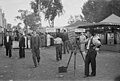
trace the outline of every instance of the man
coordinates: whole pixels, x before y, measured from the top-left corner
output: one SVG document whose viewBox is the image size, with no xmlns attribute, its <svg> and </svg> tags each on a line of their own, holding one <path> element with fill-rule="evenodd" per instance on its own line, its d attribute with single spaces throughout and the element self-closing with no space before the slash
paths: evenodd
<svg viewBox="0 0 120 81">
<path fill-rule="evenodd" d="M 82 31 L 81 34 L 79 38 L 80 44 L 80 49 L 84 55 L 85 53 L 85 43 L 86 37 Z"/>
<path fill-rule="evenodd" d="M 6 35 L 4 38 L 4 43 L 6 50 L 6 56 L 9 56 L 10 59 L 12 56 L 11 50 L 12 48 L 12 37 L 11 37 L 9 32 L 7 30 Z"/>
<path fill-rule="evenodd" d="M 69 39 L 68 36 L 68 32 L 67 34 L 66 30 L 64 30 L 63 35 L 63 53 L 66 54 L 66 50 L 69 54 L 68 43 Z"/>
<path fill-rule="evenodd" d="M 24 34 L 20 34 L 19 47 L 19 58 L 25 58 L 25 39 L 23 35 Z"/>
<path fill-rule="evenodd" d="M 87 33 L 88 39 L 86 40 L 87 44 L 87 54 L 85 58 L 85 74 L 84 78 L 89 77 L 87 76 L 96 76 L 96 57 L 97 53 L 96 48 L 101 45 L 101 42 L 99 40 L 95 40 L 94 35 L 92 32 L 94 31 L 88 31 Z M 89 65 L 91 62 L 91 68 L 92 70 L 91 75 L 89 75 Z"/>
<path fill-rule="evenodd" d="M 36 34 L 36 31 L 33 31 L 33 36 L 31 38 L 30 43 L 32 54 L 32 56 L 35 68 L 36 68 L 40 61 L 40 39 L 39 35 Z"/>
<path fill-rule="evenodd" d="M 56 59 L 57 61 L 62 60 L 62 44 L 63 44 L 62 40 L 58 35 L 54 40 L 54 42 L 56 46 Z"/>
<path fill-rule="evenodd" d="M 50 47 L 51 43 L 51 38 L 53 38 L 48 32 L 47 37 L 47 47 Z"/>
</svg>

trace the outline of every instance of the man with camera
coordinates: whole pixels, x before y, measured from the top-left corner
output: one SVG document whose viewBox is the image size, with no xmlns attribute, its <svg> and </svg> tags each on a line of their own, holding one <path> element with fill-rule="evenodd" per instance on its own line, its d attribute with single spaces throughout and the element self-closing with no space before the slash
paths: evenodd
<svg viewBox="0 0 120 81">
<path fill-rule="evenodd" d="M 84 78 L 91 76 L 92 78 L 92 76 L 96 76 L 96 57 L 98 49 L 99 47 L 100 49 L 101 44 L 100 40 L 97 38 L 96 37 L 94 33 L 92 32 L 94 31 L 87 31 L 87 35 L 88 39 L 87 38 L 85 42 L 87 43 L 86 49 L 87 47 L 87 53 L 85 57 L 85 74 Z M 91 67 L 92 71 L 90 76 L 89 74 L 89 66 L 91 62 Z"/>
</svg>

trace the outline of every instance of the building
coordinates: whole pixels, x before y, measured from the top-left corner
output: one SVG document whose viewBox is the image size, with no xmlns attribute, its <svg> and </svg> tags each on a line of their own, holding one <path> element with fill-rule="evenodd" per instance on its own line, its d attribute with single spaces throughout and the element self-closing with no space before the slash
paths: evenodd
<svg viewBox="0 0 120 81">
<path fill-rule="evenodd" d="M 3 44 L 4 33 L 6 33 L 4 31 L 7 25 L 7 24 L 6 20 L 5 15 L 0 7 L 0 46 L 4 45 Z"/>
</svg>

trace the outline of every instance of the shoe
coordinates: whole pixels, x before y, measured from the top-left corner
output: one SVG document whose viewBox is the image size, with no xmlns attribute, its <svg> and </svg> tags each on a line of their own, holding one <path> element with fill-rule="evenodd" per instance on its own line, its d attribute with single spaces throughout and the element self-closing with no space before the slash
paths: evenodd
<svg viewBox="0 0 120 81">
<path fill-rule="evenodd" d="M 38 66 L 40 62 L 41 61 L 38 61 Z"/>
<path fill-rule="evenodd" d="M 36 65 L 33 67 L 36 68 L 38 66 Z"/>
<path fill-rule="evenodd" d="M 89 75 L 86 75 L 82 78 L 86 78 L 90 76 Z"/>
<path fill-rule="evenodd" d="M 59 61 L 57 58 L 57 63 Z"/>
<path fill-rule="evenodd" d="M 92 75 L 91 73 L 90 77 L 93 77 L 97 75 Z"/>
</svg>

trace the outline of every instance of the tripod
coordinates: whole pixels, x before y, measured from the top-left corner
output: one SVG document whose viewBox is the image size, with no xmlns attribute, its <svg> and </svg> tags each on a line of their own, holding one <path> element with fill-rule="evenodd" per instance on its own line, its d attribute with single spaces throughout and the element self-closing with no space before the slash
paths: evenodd
<svg viewBox="0 0 120 81">
<path fill-rule="evenodd" d="M 76 43 L 76 45 L 72 47 L 72 50 L 68 61 L 66 69 L 67 68 L 68 68 L 72 55 L 74 54 L 74 75 L 75 77 L 76 64 L 76 59 L 77 49 L 77 47 L 82 57 L 84 62 L 85 62 L 84 57 L 81 50 L 80 49 L 79 45 Z"/>
</svg>

